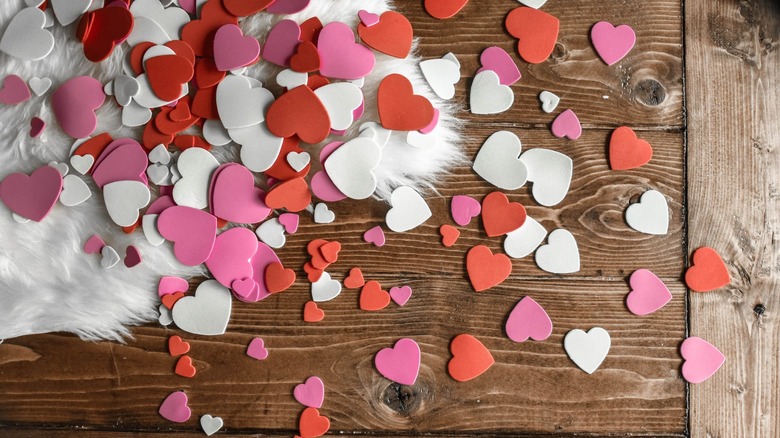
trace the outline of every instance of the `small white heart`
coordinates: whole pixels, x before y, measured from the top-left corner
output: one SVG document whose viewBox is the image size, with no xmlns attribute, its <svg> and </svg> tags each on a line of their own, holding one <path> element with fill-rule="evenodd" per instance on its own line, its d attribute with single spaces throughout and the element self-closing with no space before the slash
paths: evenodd
<svg viewBox="0 0 780 438">
<path fill-rule="evenodd" d="M 51 167 L 55 167 L 64 178 L 69 172 L 69 168 L 68 164 L 54 161 L 47 163 Z"/>
<path fill-rule="evenodd" d="M 323 272 L 319 280 L 313 283 L 312 282 L 311 291 L 312 300 L 316 302 L 324 302 L 329 301 L 337 297 L 342 292 L 342 284 L 335 280 L 332 280 L 330 276 L 327 272 Z"/>
<path fill-rule="evenodd" d="M 140 91 L 140 85 L 135 78 L 125 75 L 120 75 L 111 82 L 113 95 L 120 106 L 128 106 L 132 100 L 132 98 L 138 95 Z"/>
<path fill-rule="evenodd" d="M 470 92 L 470 107 L 472 113 L 481 115 L 502 113 L 510 108 L 514 102 L 514 94 L 510 86 L 502 85 L 496 72 L 489 70 L 483 70 L 477 74 L 473 80 Z"/>
<path fill-rule="evenodd" d="M 528 176 L 528 171 L 525 164 L 519 159 L 522 148 L 521 140 L 513 133 L 508 131 L 498 131 L 491 135 L 484 143 L 480 149 L 474 161 L 473 168 L 475 172 L 488 182 L 500 188 L 507 190 L 514 190 L 520 188 L 526 183 Z"/>
<path fill-rule="evenodd" d="M 280 223 L 277 218 L 271 218 L 260 225 L 256 230 L 256 234 L 258 238 L 272 248 L 277 249 L 283 247 L 286 241 L 286 238 L 284 233 L 285 229 L 284 225 Z"/>
<path fill-rule="evenodd" d="M 326 204 L 322 203 L 318 203 L 315 207 L 314 212 L 314 223 L 325 224 L 332 223 L 335 219 L 335 213 L 329 210 Z"/>
<path fill-rule="evenodd" d="M 279 86 L 291 90 L 299 86 L 306 85 L 308 81 L 308 73 L 297 72 L 293 70 L 289 69 L 285 69 L 279 73 L 276 77 L 276 81 Z"/>
<path fill-rule="evenodd" d="M 151 151 L 148 156 L 150 163 L 158 164 L 162 164 L 166 165 L 170 163 L 171 155 L 166 146 L 162 144 L 160 144 L 155 147 Z"/>
<path fill-rule="evenodd" d="M 578 246 L 574 237 L 568 230 L 562 229 L 556 229 L 549 234 L 548 239 L 548 244 L 539 247 L 536 252 L 535 257 L 536 262 L 540 269 L 553 274 L 566 274 L 580 271 L 580 259 Z"/>
<path fill-rule="evenodd" d="M 109 269 L 115 266 L 120 260 L 120 258 L 117 252 L 111 246 L 105 245 L 101 251 L 102 258 L 101 259 L 101 266 L 105 269 Z"/>
<path fill-rule="evenodd" d="M 149 243 L 154 246 L 158 246 L 162 244 L 165 240 L 163 236 L 159 232 L 157 226 L 157 222 L 158 214 L 148 214 L 143 216 L 142 221 L 142 227 L 145 237 Z"/>
<path fill-rule="evenodd" d="M 288 164 L 297 172 L 301 172 L 310 162 L 311 158 L 309 152 L 289 152 L 286 157 Z"/>
<path fill-rule="evenodd" d="M 51 86 L 52 82 L 50 78 L 42 78 L 34 77 L 29 81 L 29 85 L 31 89 L 37 96 L 41 96 L 47 92 Z"/>
<path fill-rule="evenodd" d="M 169 169 L 166 165 L 162 164 L 153 164 L 148 167 L 146 173 L 149 181 L 159 186 L 168 185 L 172 185 L 171 178 L 171 174 Z"/>
<path fill-rule="evenodd" d="M 629 206 L 625 213 L 626 221 L 630 227 L 637 231 L 647 234 L 656 235 L 664 235 L 668 233 L 669 217 L 669 210 L 666 198 L 663 194 L 655 190 L 648 190 L 641 196 L 640 201 Z"/>
<path fill-rule="evenodd" d="M 452 99 L 455 94 L 455 84 L 460 81 L 460 64 L 446 58 L 421 61 L 419 65 L 424 77 L 435 94 L 441 98 L 447 100 Z"/>
<path fill-rule="evenodd" d="M 59 200 L 64 206 L 71 207 L 81 204 L 87 200 L 92 196 L 92 192 L 85 182 L 79 177 L 75 175 L 66 175 L 63 180 L 63 188 Z"/>
<path fill-rule="evenodd" d="M 135 224 L 139 216 L 139 210 L 147 205 L 150 200 L 150 192 L 148 187 L 140 181 L 118 181 L 107 184 L 103 188 L 103 194 L 107 211 L 112 220 L 118 225 L 122 227 L 127 227 Z"/>
<path fill-rule="evenodd" d="M 609 333 L 601 327 L 595 327 L 586 332 L 579 329 L 575 329 L 568 332 L 564 339 L 564 348 L 571 360 L 580 368 L 588 374 L 595 372 L 605 359 L 611 346 L 611 339 Z"/>
<path fill-rule="evenodd" d="M 517 259 L 522 258 L 532 253 L 544 240 L 547 235 L 546 229 L 538 222 L 530 216 L 526 216 L 526 220 L 521 227 L 507 234 L 503 244 L 503 247 L 508 256 Z"/>
<path fill-rule="evenodd" d="M 432 215 L 430 208 L 420 194 L 410 187 L 402 186 L 395 189 L 391 195 L 391 202 L 392 208 L 386 213 L 386 222 L 389 228 L 396 232 L 404 232 L 412 229 L 420 225 L 429 219 Z"/>
<path fill-rule="evenodd" d="M 92 167 L 94 163 L 95 159 L 92 155 L 87 154 L 82 156 L 80 155 L 75 155 L 71 156 L 70 161 L 71 166 L 78 172 L 83 175 L 86 175 Z"/>
<path fill-rule="evenodd" d="M 559 97 L 551 92 L 547 91 L 542 91 L 539 96 L 539 99 L 542 105 L 542 108 L 545 113 L 552 113 L 557 107 L 560 101 Z"/>
<path fill-rule="evenodd" d="M 526 166 L 528 173 L 527 181 L 532 182 L 531 192 L 535 200 L 542 205 L 549 207 L 560 203 L 569 191 L 573 170 L 573 162 L 569 157 L 559 152 L 541 148 L 534 148 L 523 153 L 520 157 L 520 161 Z"/>
<path fill-rule="evenodd" d="M 229 289 L 225 288 L 215 280 L 206 280 L 198 286 L 194 296 L 186 296 L 178 300 L 172 310 L 172 319 L 179 328 L 190 333 L 204 335 L 220 335 L 225 333 L 231 312 L 232 302 L 232 295 Z"/>
<path fill-rule="evenodd" d="M 223 422 L 222 418 L 218 417 L 213 417 L 207 413 L 200 418 L 200 423 L 201 427 L 206 435 L 210 436 L 214 434 L 220 430 L 223 426 Z"/>
<path fill-rule="evenodd" d="M 172 314 L 171 310 L 167 308 L 164 304 L 161 304 L 158 309 L 159 311 L 159 315 L 158 319 L 159 323 L 163 326 L 168 326 L 173 323 Z"/>
</svg>

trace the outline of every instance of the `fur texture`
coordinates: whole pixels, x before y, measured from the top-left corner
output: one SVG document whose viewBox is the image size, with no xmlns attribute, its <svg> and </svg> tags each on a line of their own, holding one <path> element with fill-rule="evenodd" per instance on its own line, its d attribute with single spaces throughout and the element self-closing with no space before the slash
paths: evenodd
<svg viewBox="0 0 780 438">
<path fill-rule="evenodd" d="M 10 211 L 0 202 L 0 339 L 53 331 L 73 332 L 85 339 L 121 339 L 130 334 L 128 327 L 157 319 L 157 282 L 162 275 L 192 276 L 205 274 L 204 268 L 188 268 L 175 261 L 169 244 L 156 247 L 149 245 L 140 231 L 126 236 L 108 217 L 99 191 L 89 178 L 85 178 L 93 192 L 92 199 L 71 209 L 58 204 L 49 216 L 40 223 L 19 224 L 13 221 Z M 74 76 L 87 75 L 106 83 L 122 72 L 121 64 L 127 45 L 119 46 L 110 58 L 98 65 L 86 60 L 75 36 L 76 23 L 64 28 L 56 23 L 48 29 L 54 34 L 56 45 L 52 54 L 38 62 L 23 61 L 0 53 L 0 78 L 13 73 L 28 81 L 34 77 L 51 78 L 53 87 L 44 95 L 15 106 L 0 106 L 0 180 L 12 172 L 29 172 L 51 161 L 67 162 L 70 147 L 74 140 L 60 130 L 50 107 L 49 97 L 59 85 Z M 363 87 L 366 100 L 366 113 L 344 138 L 354 138 L 357 126 L 364 121 L 377 121 L 376 96 L 379 81 L 389 73 L 401 73 L 412 81 L 416 93 L 426 95 L 441 112 L 436 145 L 426 149 L 417 149 L 405 143 L 405 133 L 393 133 L 376 174 L 380 183 L 375 196 L 386 200 L 394 187 L 407 184 L 423 191 L 431 188 L 438 175 L 463 158 L 457 147 L 457 122 L 453 117 L 454 109 L 433 94 L 416 67 L 419 59 L 413 56 L 400 60 L 377 53 L 377 66 Z M 341 21 L 356 28 L 358 9 L 380 13 L 391 8 L 385 0 L 314 0 L 306 10 L 291 17 L 284 17 L 261 13 L 242 21 L 244 33 L 263 39 L 271 25 L 282 18 L 292 18 L 299 22 L 316 15 L 324 22 Z M 100 256 L 82 253 L 83 244 L 92 233 L 98 234 L 123 257 L 125 248 L 131 244 L 139 248 L 144 258 L 142 265 L 128 270 L 121 262 L 109 271 L 100 267 Z M 120 110 L 110 97 L 98 112 L 99 125 L 95 133 L 108 132 L 115 138 L 126 136 L 140 138 L 141 130 L 121 126 Z M 257 78 L 278 95 L 274 78 L 279 69 L 266 63 L 248 69 L 247 75 Z M 24 0 L 5 0 L 0 12 L 0 31 L 4 31 L 13 16 L 24 7 Z M 29 138 L 29 121 L 36 115 L 49 123 L 44 134 L 36 139 Z M 213 149 L 219 161 L 238 161 L 236 145 Z"/>
</svg>

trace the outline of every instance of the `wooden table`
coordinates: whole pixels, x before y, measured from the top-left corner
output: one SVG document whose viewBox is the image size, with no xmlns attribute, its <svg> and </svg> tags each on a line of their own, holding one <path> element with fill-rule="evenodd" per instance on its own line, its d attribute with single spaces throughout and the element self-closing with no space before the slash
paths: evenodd
<svg viewBox="0 0 780 438">
<path fill-rule="evenodd" d="M 134 330 L 135 339 L 127 343 L 85 343 L 72 336 L 53 334 L 10 339 L 0 346 L 0 437 L 60 437 L 79 431 L 90 437 L 127 437 L 144 433 L 179 437 L 202 436 L 196 419 L 205 412 L 225 418 L 227 434 L 294 435 L 302 408 L 291 396 L 293 386 L 312 374 L 326 382 L 326 400 L 321 412 L 332 420 L 331 433 L 406 436 L 577 434 L 718 437 L 767 437 L 780 435 L 778 368 L 780 329 L 776 316 L 780 305 L 779 276 L 780 186 L 780 12 L 772 0 L 551 0 L 543 9 L 561 19 L 560 39 L 550 61 L 532 66 L 519 61 L 524 78 L 513 87 L 517 101 L 511 110 L 498 116 L 473 116 L 464 110 L 464 146 L 470 159 L 490 133 L 504 128 L 519 134 L 526 148 L 543 147 L 561 151 L 574 159 L 574 177 L 568 197 L 556 208 L 540 208 L 523 188 L 508 194 L 549 230 L 562 226 L 577 236 L 583 267 L 577 275 L 553 276 L 538 270 L 531 257 L 515 261 L 509 281 L 480 295 L 471 290 L 464 273 L 464 252 L 482 242 L 499 251 L 500 239 L 488 239 L 474 220 L 454 247 L 446 249 L 438 242 L 438 225 L 451 222 L 448 211 L 450 197 L 462 193 L 480 198 L 494 189 L 465 166 L 456 169 L 428 200 L 436 216 L 410 234 L 388 234 L 388 244 L 379 250 L 361 241 L 362 231 L 382 222 L 387 206 L 374 202 L 332 204 L 338 219 L 332 226 L 315 225 L 307 217 L 280 255 L 287 266 L 300 268 L 305 261 L 305 243 L 326 235 L 343 243 L 342 256 L 330 270 L 339 280 L 355 265 L 387 287 L 409 283 L 415 292 L 408 305 L 370 314 L 357 309 L 357 291 L 347 289 L 338 300 L 323 304 L 326 320 L 315 325 L 301 322 L 301 310 L 308 297 L 308 283 L 299 280 L 292 289 L 256 305 L 235 304 L 227 335 L 216 337 L 187 336 L 198 373 L 192 380 L 173 375 L 174 359 L 165 351 L 168 336 L 182 333 L 152 324 Z M 490 45 L 501 46 L 517 57 L 512 38 L 503 31 L 503 18 L 518 2 L 511 0 L 474 0 L 454 19 L 442 22 L 425 15 L 420 1 L 400 1 L 397 7 L 412 20 L 424 58 L 455 52 L 464 68 L 455 101 L 464 103 L 481 51 Z M 403 336 L 416 338 L 423 352 L 420 376 L 415 386 L 398 386 L 379 376 L 372 364 L 374 353 Z M 482 377 L 458 384 L 446 374 L 449 341 L 460 332 L 479 337 L 495 356 L 496 364 Z M 731 286 L 706 294 L 688 293 L 681 279 L 693 248 L 710 245 L 723 255 L 733 279 Z M 502 326 L 515 301 L 529 294 L 546 308 L 555 324 L 552 336 L 546 342 L 511 343 Z M 600 369 L 591 376 L 577 369 L 562 350 L 562 338 L 570 329 L 604 326 L 612 336 L 612 349 Z M 704 384 L 688 385 L 680 378 L 679 344 L 688 335 L 703 336 L 728 356 L 724 368 Z M 637 268 L 650 268 L 668 284 L 674 297 L 666 307 L 651 316 L 635 317 L 624 306 L 628 275 Z M 630 231 L 622 216 L 628 205 L 650 187 L 665 194 L 672 210 L 668 235 L 650 236 Z M 655 147 L 652 161 L 639 169 L 615 172 L 607 168 L 606 147 L 611 130 L 628 124 Z M 588 39 L 590 26 L 601 20 L 632 25 L 639 41 L 625 60 L 610 68 L 597 58 Z M 578 141 L 558 140 L 549 133 L 550 116 L 539 109 L 537 94 L 546 88 L 562 96 L 562 108 L 573 108 L 586 128 Z M 162 398 L 175 389 L 186 389 L 195 416 L 182 426 L 167 422 L 156 413 Z M 246 344 L 255 336 L 263 336 L 272 354 L 258 363 L 244 355 Z"/>
</svg>

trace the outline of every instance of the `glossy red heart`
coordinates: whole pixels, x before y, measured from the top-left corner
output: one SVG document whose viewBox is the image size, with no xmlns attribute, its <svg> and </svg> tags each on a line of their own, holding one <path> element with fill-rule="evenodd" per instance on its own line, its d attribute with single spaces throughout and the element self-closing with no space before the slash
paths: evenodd
<svg viewBox="0 0 780 438">
<path fill-rule="evenodd" d="M 296 135 L 306 143 L 315 144 L 324 140 L 330 134 L 331 122 L 327 110 L 312 90 L 305 86 L 299 86 L 285 93 L 272 103 L 268 111 L 266 118 L 267 127 L 275 136 L 284 138 Z"/>
<path fill-rule="evenodd" d="M 434 117 L 434 108 L 428 99 L 414 94 L 412 85 L 407 78 L 399 74 L 391 74 L 383 79 L 378 89 L 377 102 L 381 124 L 385 129 L 404 131 L 417 131 L 430 125 Z"/>
<path fill-rule="evenodd" d="M 408 55 L 411 49 L 413 37 L 413 31 L 411 23 L 404 15 L 394 11 L 387 11 L 380 16 L 379 22 L 369 27 L 362 23 L 357 26 L 358 33 L 363 43 L 376 50 L 394 57 L 403 59 Z"/>
<path fill-rule="evenodd" d="M 492 192 L 485 197 L 482 203 L 482 209 L 481 213 L 483 222 L 484 229 L 489 237 L 495 237 L 504 235 L 521 227 L 524 223 L 526 219 L 526 210 L 520 203 L 509 202 L 508 198 L 501 192 Z"/>
<path fill-rule="evenodd" d="M 519 40 L 517 45 L 520 56 L 526 61 L 533 64 L 537 64 L 546 60 L 552 52 L 557 41 L 559 30 L 559 19 L 543 11 L 528 7 L 518 7 L 508 14 L 505 24 L 509 33 Z"/>
<path fill-rule="evenodd" d="M 85 57 L 93 62 L 100 62 L 109 57 L 117 43 L 125 40 L 130 34 L 133 28 L 134 18 L 129 9 L 118 6 L 108 6 L 83 14 L 78 28 L 84 28 L 82 41 Z"/>
</svg>

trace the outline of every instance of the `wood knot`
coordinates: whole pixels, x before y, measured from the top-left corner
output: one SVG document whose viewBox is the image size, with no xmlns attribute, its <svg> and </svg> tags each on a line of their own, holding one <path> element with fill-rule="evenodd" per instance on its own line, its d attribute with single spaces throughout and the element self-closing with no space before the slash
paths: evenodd
<svg viewBox="0 0 780 438">
<path fill-rule="evenodd" d="M 753 309 L 754 313 L 758 316 L 762 316 L 765 313 L 766 309 L 764 305 L 762 304 L 757 304 Z"/>
<path fill-rule="evenodd" d="M 563 44 L 559 42 L 556 42 L 555 46 L 552 53 L 551 52 L 550 60 L 555 63 L 561 62 L 565 61 L 568 56 L 568 52 Z"/>
<path fill-rule="evenodd" d="M 662 84 L 655 80 L 651 79 L 646 79 L 637 84 L 634 90 L 634 94 L 637 99 L 646 105 L 651 106 L 657 106 L 663 103 L 667 95 L 666 91 Z"/>
<path fill-rule="evenodd" d="M 404 416 L 411 416 L 414 412 L 418 410 L 421 404 L 421 397 L 414 387 L 392 383 L 385 390 L 382 399 L 387 406 L 394 411 Z"/>
</svg>

